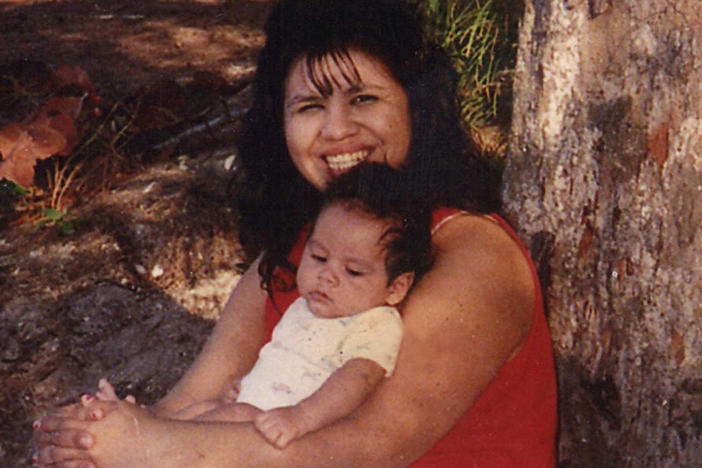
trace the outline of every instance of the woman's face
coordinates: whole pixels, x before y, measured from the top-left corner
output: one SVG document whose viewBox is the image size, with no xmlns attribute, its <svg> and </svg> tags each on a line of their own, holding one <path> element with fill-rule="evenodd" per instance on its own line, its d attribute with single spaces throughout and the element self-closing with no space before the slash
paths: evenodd
<svg viewBox="0 0 702 468">
<path fill-rule="evenodd" d="M 408 100 L 405 90 L 394 78 L 382 62 L 368 54 L 351 49 L 349 55 L 358 73 L 358 80 L 349 64 L 326 57 L 315 67 L 314 73 L 324 74 L 332 84 L 331 95 L 322 94 L 314 85 L 308 73 L 305 56 L 293 63 L 285 84 L 284 123 L 287 146 L 293 162 L 302 175 L 315 187 L 323 191 L 334 178 L 363 161 L 387 164 L 395 169 L 401 167 L 406 161 L 411 135 L 411 126 Z"/>
</svg>

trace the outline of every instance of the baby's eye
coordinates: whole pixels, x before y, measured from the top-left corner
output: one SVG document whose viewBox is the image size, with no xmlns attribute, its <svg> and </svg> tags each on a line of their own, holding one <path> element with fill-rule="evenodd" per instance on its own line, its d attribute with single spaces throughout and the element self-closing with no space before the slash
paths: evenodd
<svg viewBox="0 0 702 468">
<path fill-rule="evenodd" d="M 352 276 L 356 277 L 364 275 L 363 274 L 363 272 L 358 270 L 347 267 L 346 266 L 346 270 L 349 275 Z"/>
<path fill-rule="evenodd" d="M 327 259 L 324 256 L 316 254 L 311 254 L 311 258 L 316 261 L 322 263 L 326 262 Z"/>
</svg>

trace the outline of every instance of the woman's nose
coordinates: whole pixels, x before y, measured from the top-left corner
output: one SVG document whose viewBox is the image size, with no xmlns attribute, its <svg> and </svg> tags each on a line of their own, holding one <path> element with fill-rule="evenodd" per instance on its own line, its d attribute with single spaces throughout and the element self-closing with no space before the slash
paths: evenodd
<svg viewBox="0 0 702 468">
<path fill-rule="evenodd" d="M 351 109 L 346 106 L 338 105 L 330 105 L 327 110 L 322 130 L 322 136 L 331 140 L 341 140 L 355 134 L 358 129 L 358 125 L 353 119 L 351 113 Z"/>
</svg>

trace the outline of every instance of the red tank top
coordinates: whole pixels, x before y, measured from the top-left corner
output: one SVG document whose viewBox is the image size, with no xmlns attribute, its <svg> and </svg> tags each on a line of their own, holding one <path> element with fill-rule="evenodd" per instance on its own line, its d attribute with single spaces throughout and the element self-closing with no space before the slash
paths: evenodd
<svg viewBox="0 0 702 468">
<path fill-rule="evenodd" d="M 491 215 L 492 219 L 500 225 L 518 245 L 529 263 L 536 291 L 533 308 L 534 317 L 528 338 L 517 355 L 502 366 L 497 375 L 453 428 L 423 456 L 408 466 L 416 468 L 555 468 L 555 438 L 557 419 L 555 374 L 550 336 L 544 315 L 541 292 L 536 271 L 525 248 L 511 227 L 498 215 Z M 266 307 L 266 332 L 269 341 L 274 325 L 280 320 L 281 314 L 299 295 L 294 285 L 294 275 L 289 272 L 283 272 L 275 278 L 273 292 L 274 302 L 269 298 Z M 433 231 L 461 212 L 455 208 L 440 208 L 434 211 Z M 308 233 L 304 231 L 291 251 L 289 259 L 293 265 L 299 265 Z"/>
</svg>

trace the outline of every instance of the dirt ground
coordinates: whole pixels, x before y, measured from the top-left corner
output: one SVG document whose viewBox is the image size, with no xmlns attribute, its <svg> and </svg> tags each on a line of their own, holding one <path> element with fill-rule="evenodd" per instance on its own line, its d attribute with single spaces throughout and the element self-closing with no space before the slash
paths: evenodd
<svg viewBox="0 0 702 468">
<path fill-rule="evenodd" d="M 49 407 L 73 401 L 82 393 L 93 389 L 99 377 L 107 376 L 122 394 L 131 393 L 144 403 L 153 402 L 177 380 L 196 354 L 241 271 L 243 257 L 237 239 L 235 216 L 228 203 L 227 188 L 236 167 L 236 149 L 232 143 L 238 112 L 247 105 L 247 83 L 253 71 L 256 53 L 264 38 L 260 29 L 270 6 L 270 1 L 222 0 L 158 1 L 122 0 L 4 0 L 0 6 L 0 65 L 22 61 L 78 66 L 85 70 L 101 97 L 125 96 L 164 78 L 186 81 L 199 71 L 215 73 L 234 86 L 224 98 L 229 118 L 216 120 L 204 135 L 180 135 L 166 157 L 140 164 L 140 170 L 116 177 L 107 189 L 75 202 L 71 209 L 77 226 L 69 236 L 31 222 L 0 223 L 0 296 L 0 467 L 29 467 L 31 422 Z M 214 106 L 207 112 L 220 116 Z"/>
</svg>

